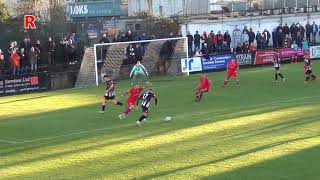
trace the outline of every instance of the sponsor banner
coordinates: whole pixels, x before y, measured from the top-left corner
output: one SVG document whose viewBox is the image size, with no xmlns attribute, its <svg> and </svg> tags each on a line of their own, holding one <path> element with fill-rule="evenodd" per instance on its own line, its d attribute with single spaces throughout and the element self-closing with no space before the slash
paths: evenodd
<svg viewBox="0 0 320 180">
<path fill-rule="evenodd" d="M 275 55 L 274 57 L 275 51 L 271 50 L 262 50 L 260 51 L 256 51 L 255 59 L 254 61 L 254 65 L 270 64 L 271 63 L 275 60 Z"/>
<path fill-rule="evenodd" d="M 67 7 L 66 11 L 68 16 L 71 17 L 89 17 L 108 16 L 121 16 L 120 0 L 105 0 L 103 1 L 97 1 L 77 2 L 71 2 L 67 3 Z"/>
<path fill-rule="evenodd" d="M 182 72 L 188 72 L 188 69 L 187 69 L 189 66 L 189 72 L 195 72 L 202 71 L 202 64 L 201 57 L 193 57 L 188 59 L 184 58 L 186 59 L 181 59 L 181 62 Z"/>
<path fill-rule="evenodd" d="M 320 58 L 320 46 L 311 46 L 310 49 L 310 58 Z"/>
<path fill-rule="evenodd" d="M 234 54 L 225 54 L 223 55 L 210 55 L 208 59 L 202 57 L 202 66 L 203 70 L 212 70 L 225 69 L 227 66 L 228 62 L 232 60 L 234 58 Z"/>
<path fill-rule="evenodd" d="M 287 59 L 291 58 L 290 59 L 294 56 L 304 56 L 305 54 L 304 50 L 302 48 L 298 48 L 298 49 L 299 50 L 295 51 L 291 48 L 282 48 L 278 50 L 280 59 Z"/>
<path fill-rule="evenodd" d="M 0 77 L 0 96 L 2 96 L 14 94 L 18 94 L 28 92 L 43 90 L 48 89 L 47 85 L 46 87 L 45 85 L 47 80 L 45 76 L 33 75 L 20 75 L 16 76 L 6 76 Z"/>
<path fill-rule="evenodd" d="M 250 53 L 246 53 L 244 54 L 236 54 L 235 57 L 237 61 L 240 66 L 245 65 L 251 65 L 253 60 L 252 58 L 252 54 Z"/>
</svg>

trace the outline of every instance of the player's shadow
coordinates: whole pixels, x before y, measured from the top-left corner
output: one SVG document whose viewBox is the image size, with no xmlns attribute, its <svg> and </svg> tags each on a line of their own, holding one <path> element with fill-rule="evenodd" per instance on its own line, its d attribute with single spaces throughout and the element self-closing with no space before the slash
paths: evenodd
<svg viewBox="0 0 320 180">
<path fill-rule="evenodd" d="M 278 142 L 265 145 L 255 148 L 245 151 L 231 155 L 215 160 L 210 161 L 203 163 L 185 167 L 175 169 L 167 171 L 165 171 L 149 175 L 143 177 L 138 179 L 149 179 L 158 178 L 164 176 L 171 175 L 169 174 L 177 173 L 181 171 L 188 170 L 190 169 L 217 163 L 230 160 L 233 159 L 243 156 L 250 155 L 248 154 L 254 153 L 268 149 L 276 147 L 282 145 L 294 142 L 299 141 L 305 140 L 313 138 L 320 137 L 320 133 L 319 135 L 315 135 L 301 138 L 297 138 Z"/>
</svg>

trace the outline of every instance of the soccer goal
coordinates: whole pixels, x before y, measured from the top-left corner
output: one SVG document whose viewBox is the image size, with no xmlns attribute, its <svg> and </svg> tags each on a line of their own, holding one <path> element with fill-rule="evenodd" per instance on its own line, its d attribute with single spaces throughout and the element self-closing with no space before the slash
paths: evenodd
<svg viewBox="0 0 320 180">
<path fill-rule="evenodd" d="M 95 44 L 93 48 L 87 48 L 82 62 L 76 85 L 76 87 L 80 87 L 89 86 L 94 84 L 98 86 L 102 79 L 102 76 L 106 74 L 110 75 L 116 79 L 128 79 L 132 68 L 139 60 L 147 70 L 149 75 L 153 76 L 164 75 L 176 75 L 189 74 L 188 67 L 184 67 L 190 63 L 184 63 L 184 60 L 188 61 L 188 45 L 186 37 L 180 37 L 178 38 L 170 38 L 150 40 L 141 41 L 121 42 L 111 43 Z"/>
</svg>

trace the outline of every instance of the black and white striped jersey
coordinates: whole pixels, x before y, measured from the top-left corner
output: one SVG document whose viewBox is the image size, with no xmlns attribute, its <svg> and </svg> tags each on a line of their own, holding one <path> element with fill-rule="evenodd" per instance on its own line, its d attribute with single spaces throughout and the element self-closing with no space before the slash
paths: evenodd
<svg viewBox="0 0 320 180">
<path fill-rule="evenodd" d="M 279 61 L 275 61 L 274 63 L 274 67 L 277 68 L 279 68 L 281 66 Z"/>
<path fill-rule="evenodd" d="M 154 99 L 155 95 L 155 94 L 149 91 L 145 92 L 141 97 L 142 97 L 141 106 L 146 107 L 148 108 L 150 105 L 150 103 L 153 97 Z"/>
<path fill-rule="evenodd" d="M 115 95 L 115 83 L 111 80 L 110 80 L 106 82 L 106 87 L 105 96 L 110 97 L 116 96 Z"/>
</svg>

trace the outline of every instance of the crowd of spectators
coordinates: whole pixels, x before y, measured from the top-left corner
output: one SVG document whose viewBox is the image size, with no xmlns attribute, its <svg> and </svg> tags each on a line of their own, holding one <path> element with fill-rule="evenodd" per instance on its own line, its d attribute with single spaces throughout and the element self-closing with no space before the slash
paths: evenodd
<svg viewBox="0 0 320 180">
<path fill-rule="evenodd" d="M 7 49 L 3 50 L 0 49 L 0 75 L 14 75 L 28 73 L 34 73 L 39 71 L 39 67 L 50 66 L 57 64 L 56 57 L 57 51 L 61 51 L 63 62 L 60 63 L 69 64 L 75 64 L 79 61 L 78 48 L 80 41 L 76 33 L 71 33 L 70 35 L 66 35 L 58 42 L 56 44 L 50 36 L 43 44 L 38 40 L 33 40 L 29 37 L 25 37 L 19 44 L 17 41 L 12 41 Z"/>
<path fill-rule="evenodd" d="M 201 36 L 197 30 L 193 36 L 187 31 L 188 45 L 189 49 L 188 50 L 190 55 L 204 55 L 208 56 L 210 54 L 221 54 L 233 52 L 240 53 L 246 53 L 251 52 L 257 50 L 264 50 L 270 47 L 272 41 L 272 48 L 292 47 L 292 45 L 296 45 L 305 49 L 309 48 L 310 43 L 316 44 L 317 42 L 316 38 L 318 33 L 320 37 L 319 27 L 314 21 L 311 25 L 309 22 L 304 26 L 298 23 L 292 23 L 290 28 L 286 22 L 284 25 L 280 24 L 270 33 L 267 29 L 261 32 L 260 31 L 254 32 L 253 29 L 246 26 L 241 30 L 236 26 L 231 35 L 228 30 L 223 34 L 219 30 L 216 35 L 213 30 L 208 34 L 205 30 Z"/>
</svg>

